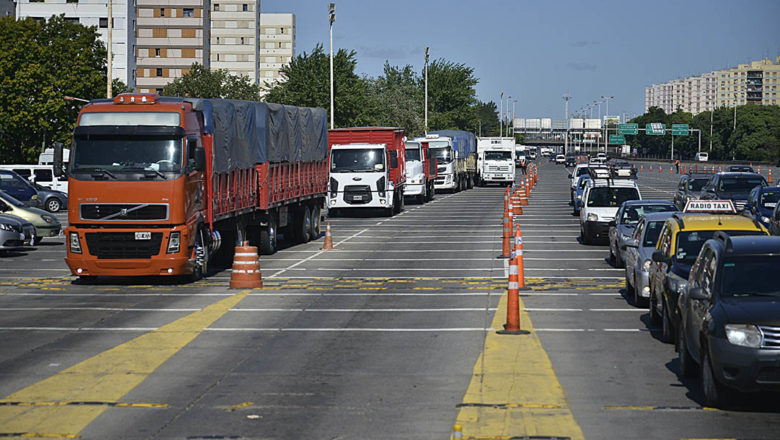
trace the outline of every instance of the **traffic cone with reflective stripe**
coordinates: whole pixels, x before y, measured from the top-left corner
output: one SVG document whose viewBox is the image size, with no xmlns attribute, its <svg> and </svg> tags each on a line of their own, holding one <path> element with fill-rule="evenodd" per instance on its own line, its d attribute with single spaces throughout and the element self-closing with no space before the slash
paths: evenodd
<svg viewBox="0 0 780 440">
<path fill-rule="evenodd" d="M 260 268 L 259 257 L 257 253 L 257 247 L 251 246 L 245 241 L 242 246 L 236 246 L 229 287 L 233 289 L 243 289 L 262 288 L 263 286 Z"/>
<path fill-rule="evenodd" d="M 672 174 L 675 172 L 673 171 L 674 169 L 673 165 L 671 168 L 670 166 L 670 174 Z"/>
<path fill-rule="evenodd" d="M 524 275 L 523 250 L 522 238 L 522 234 L 519 227 L 518 227 L 515 234 L 515 246 L 513 258 L 517 261 L 518 273 L 518 290 L 525 290 Z"/>
<path fill-rule="evenodd" d="M 507 318 L 504 326 L 504 330 L 498 331 L 499 334 L 527 334 L 530 332 L 520 329 L 519 290 L 526 290 L 524 286 L 524 279 L 522 253 L 522 234 L 518 228 L 515 237 L 515 250 L 510 261 L 508 278 L 507 301 Z"/>
<path fill-rule="evenodd" d="M 649 170 L 651 172 L 653 172 L 653 169 L 652 165 L 650 165 Z"/>
<path fill-rule="evenodd" d="M 522 207 L 520 203 L 520 198 L 518 194 L 517 193 L 513 193 L 510 198 L 511 200 L 513 211 L 513 215 L 515 216 L 524 214 L 523 213 Z"/>
<path fill-rule="evenodd" d="M 510 225 L 509 218 L 507 210 L 505 210 L 503 220 L 503 233 L 502 256 L 505 258 L 510 256 L 510 242 L 511 238 Z"/>
<path fill-rule="evenodd" d="M 772 179 L 772 169 L 770 166 L 768 174 L 768 180 L 771 185 Z"/>
<path fill-rule="evenodd" d="M 332 250 L 334 249 L 332 239 L 331 229 L 331 225 L 328 221 L 326 227 L 326 232 L 323 245 L 322 250 Z"/>
<path fill-rule="evenodd" d="M 640 171 L 643 172 L 644 172 L 644 168 L 642 164 L 640 167 Z"/>
</svg>

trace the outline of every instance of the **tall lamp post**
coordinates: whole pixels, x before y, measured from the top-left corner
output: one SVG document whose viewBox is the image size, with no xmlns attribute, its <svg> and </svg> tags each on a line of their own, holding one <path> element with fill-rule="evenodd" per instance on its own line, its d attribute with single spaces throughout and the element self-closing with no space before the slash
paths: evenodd
<svg viewBox="0 0 780 440">
<path fill-rule="evenodd" d="M 112 81 L 113 77 L 112 70 L 112 30 L 113 26 L 112 7 L 112 0 L 108 0 L 108 19 L 107 50 L 107 98 L 110 99 L 112 98 Z"/>
<path fill-rule="evenodd" d="M 499 136 L 501 136 L 503 132 L 503 120 L 502 122 L 503 114 L 503 99 L 504 91 L 500 92 L 500 101 L 499 122 Z"/>
<path fill-rule="evenodd" d="M 330 29 L 330 121 L 331 129 L 335 129 L 334 118 L 334 113 L 335 109 L 334 104 L 334 89 L 333 56 L 333 24 L 336 18 L 335 11 L 336 6 L 335 3 L 329 3 L 328 5 Z"/>
<path fill-rule="evenodd" d="M 573 97 L 569 94 L 565 94 L 564 93 L 563 98 L 565 102 L 565 120 L 566 128 L 564 150 L 564 154 L 567 154 L 568 146 L 569 131 L 568 104 L 569 100 Z"/>
<path fill-rule="evenodd" d="M 506 119 L 510 118 L 509 117 L 509 104 L 511 99 L 512 99 L 511 95 L 507 97 L 506 115 Z M 506 135 L 502 133 L 501 136 L 508 136 L 509 126 L 509 121 L 506 122 L 505 126 L 507 133 Z"/>
<path fill-rule="evenodd" d="M 514 139 L 514 129 L 515 111 L 515 105 L 518 101 L 518 99 L 514 99 L 513 101 L 512 110 L 512 129 L 511 134 Z"/>
<path fill-rule="evenodd" d="M 605 110 L 605 124 L 604 122 L 605 130 L 605 152 L 609 151 L 608 150 L 608 124 L 606 120 L 607 117 L 609 117 L 608 107 L 609 103 L 609 100 L 614 98 L 614 96 L 603 96 L 602 94 L 601 98 L 604 99 L 605 105 L 606 103 Z"/>
<path fill-rule="evenodd" d="M 426 136 L 428 133 L 428 73 L 429 51 L 429 47 L 425 47 L 425 67 L 424 71 L 425 77 L 425 97 L 424 102 L 425 100 L 424 123 L 424 129 Z M 481 123 L 480 125 L 480 133 L 481 131 Z"/>
</svg>

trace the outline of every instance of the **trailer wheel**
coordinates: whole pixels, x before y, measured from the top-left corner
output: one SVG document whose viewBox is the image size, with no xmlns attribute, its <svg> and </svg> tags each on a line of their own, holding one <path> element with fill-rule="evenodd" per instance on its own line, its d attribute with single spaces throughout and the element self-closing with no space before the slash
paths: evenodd
<svg viewBox="0 0 780 440">
<path fill-rule="evenodd" d="M 274 215 L 269 215 L 267 227 L 260 229 L 259 240 L 259 247 L 262 254 L 267 255 L 271 255 L 275 253 L 277 248 L 277 225 Z"/>
<path fill-rule="evenodd" d="M 311 210 L 311 216 L 310 229 L 309 234 L 310 240 L 315 240 L 319 238 L 321 230 L 321 212 L 319 206 L 314 206 Z"/>
<path fill-rule="evenodd" d="M 298 243 L 305 243 L 309 241 L 309 233 L 311 226 L 311 210 L 306 206 L 304 206 L 298 210 L 298 215 L 293 225 L 294 231 L 293 230 L 294 240 Z"/>
<path fill-rule="evenodd" d="M 467 189 L 472 189 L 474 186 L 474 178 L 473 176 L 469 176 L 467 179 Z"/>
</svg>

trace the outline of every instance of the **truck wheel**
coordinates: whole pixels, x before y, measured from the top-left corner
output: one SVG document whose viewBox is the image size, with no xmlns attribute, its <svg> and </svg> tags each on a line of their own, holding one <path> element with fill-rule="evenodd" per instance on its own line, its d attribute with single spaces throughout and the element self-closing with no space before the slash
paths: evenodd
<svg viewBox="0 0 780 440">
<path fill-rule="evenodd" d="M 294 229 L 293 234 L 297 243 L 305 243 L 309 241 L 309 233 L 311 226 L 311 213 L 310 209 L 306 205 L 304 207 L 298 210 L 298 217 L 293 225 Z"/>
<path fill-rule="evenodd" d="M 433 184 L 432 182 L 429 186 L 428 191 L 426 197 L 427 197 L 427 201 L 430 201 L 434 199 L 435 193 L 435 189 Z"/>
<path fill-rule="evenodd" d="M 260 229 L 259 246 L 261 254 L 267 255 L 271 255 L 275 253 L 277 248 L 277 227 L 274 215 L 270 215 L 268 221 L 268 225 L 264 228 Z"/>
<path fill-rule="evenodd" d="M 318 239 L 320 235 L 321 223 L 321 216 L 320 207 L 314 206 L 311 210 L 311 218 L 310 229 L 309 234 L 310 240 L 314 240 Z"/>
<path fill-rule="evenodd" d="M 403 196 L 404 195 L 399 195 L 398 197 L 398 201 L 396 213 L 399 213 L 403 211 L 405 204 L 405 200 Z M 400 188 L 400 193 L 398 194 L 402 194 L 403 189 L 404 188 Z"/>
<path fill-rule="evenodd" d="M 195 282 L 203 278 L 208 273 L 208 261 L 209 257 L 208 252 L 208 248 L 203 227 L 199 226 L 197 229 L 197 233 L 194 248 L 194 256 L 193 271 L 189 278 L 191 282 Z"/>
<path fill-rule="evenodd" d="M 472 189 L 474 186 L 474 178 L 473 176 L 469 176 L 467 179 L 467 189 Z"/>
<path fill-rule="evenodd" d="M 426 202 L 427 198 L 427 194 L 423 194 L 416 196 L 416 203 L 419 204 L 423 204 Z"/>
</svg>

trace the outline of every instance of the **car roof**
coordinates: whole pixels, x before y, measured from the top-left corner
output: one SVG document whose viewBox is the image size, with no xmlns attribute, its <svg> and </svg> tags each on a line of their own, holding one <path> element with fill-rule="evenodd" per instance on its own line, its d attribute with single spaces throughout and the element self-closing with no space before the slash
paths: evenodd
<svg viewBox="0 0 780 440">
<path fill-rule="evenodd" d="M 780 255 L 780 236 L 728 236 L 726 233 L 721 235 L 717 235 L 710 240 L 723 247 L 727 254 L 734 255 L 760 255 L 764 256 L 771 255 Z"/>
<path fill-rule="evenodd" d="M 647 221 L 651 221 L 655 222 L 658 221 L 662 221 L 670 217 L 676 213 L 673 211 L 666 211 L 664 212 L 657 212 L 645 214 L 643 216 Z"/>
<path fill-rule="evenodd" d="M 742 215 L 734 214 L 712 214 L 690 213 L 681 213 L 677 212 L 672 216 L 678 219 L 678 224 L 683 231 L 694 230 L 747 230 L 762 231 L 765 229 L 758 225 L 755 220 Z"/>
<path fill-rule="evenodd" d="M 634 180 L 630 179 L 590 179 L 589 183 L 588 185 L 592 187 L 604 187 L 627 188 L 634 188 L 638 189 L 638 185 Z"/>
<path fill-rule="evenodd" d="M 624 202 L 624 206 L 647 205 L 674 205 L 674 203 L 668 200 L 656 199 L 644 199 L 642 200 L 631 200 Z"/>
<path fill-rule="evenodd" d="M 695 179 L 709 179 L 711 178 L 713 174 L 709 173 L 688 173 L 690 174 L 683 175 L 682 178 Z"/>
<path fill-rule="evenodd" d="M 757 176 L 764 177 L 760 175 L 760 174 L 752 172 L 720 172 L 715 174 L 716 176 L 723 177 L 755 177 Z"/>
<path fill-rule="evenodd" d="M 767 186 L 765 187 L 759 187 L 759 194 L 766 192 L 779 191 L 780 191 L 780 186 Z"/>
</svg>

